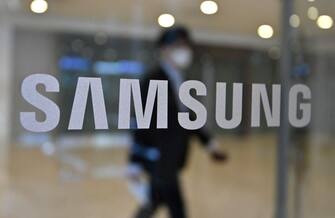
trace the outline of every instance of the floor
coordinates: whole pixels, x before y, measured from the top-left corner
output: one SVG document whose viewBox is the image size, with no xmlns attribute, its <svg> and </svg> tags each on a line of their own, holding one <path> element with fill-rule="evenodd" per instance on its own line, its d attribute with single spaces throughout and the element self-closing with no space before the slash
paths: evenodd
<svg viewBox="0 0 335 218">
<path fill-rule="evenodd" d="M 10 175 L 9 187 L 2 191 L 1 218 L 115 218 L 131 218 L 137 204 L 134 198 L 129 192 L 124 177 L 94 178 L 88 173 L 83 173 L 77 176 L 67 177 L 62 174 L 68 170 L 56 157 L 47 156 L 38 149 L 24 149 L 14 145 L 11 150 L 9 171 Z M 183 174 L 183 186 L 190 218 L 273 218 L 275 193 L 275 150 L 276 138 L 271 135 L 255 135 L 246 137 L 222 137 L 220 141 L 223 149 L 229 152 L 230 158 L 229 162 L 223 165 L 217 165 L 211 162 L 206 154 L 195 140 L 192 144 L 191 157 L 187 168 Z M 294 167 L 291 171 L 290 190 L 290 207 L 298 207 L 302 208 L 299 213 L 292 213 L 291 217 L 322 218 L 333 218 L 335 213 L 334 203 L 335 197 L 335 175 L 334 171 L 335 157 L 335 148 L 326 147 L 308 160 L 307 173 L 294 174 Z M 124 149 L 109 150 L 81 149 L 74 153 L 89 163 L 86 170 L 91 171 L 95 168 L 111 162 L 121 166 L 125 165 L 126 153 Z M 166 217 L 166 212 L 163 208 L 156 216 L 160 218 Z M 299 190 L 296 198 L 291 196 Z"/>
</svg>

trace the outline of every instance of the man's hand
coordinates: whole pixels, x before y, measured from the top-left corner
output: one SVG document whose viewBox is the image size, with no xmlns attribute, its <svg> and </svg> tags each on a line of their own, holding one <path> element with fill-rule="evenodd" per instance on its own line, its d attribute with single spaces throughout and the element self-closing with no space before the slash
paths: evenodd
<svg viewBox="0 0 335 218">
<path fill-rule="evenodd" d="M 228 156 L 225 152 L 221 151 L 212 151 L 214 152 L 210 152 L 212 153 L 210 154 L 213 161 L 220 162 L 224 162 L 228 160 Z"/>
<path fill-rule="evenodd" d="M 209 153 L 213 161 L 218 162 L 226 162 L 228 159 L 228 155 L 220 149 L 218 142 L 215 140 L 214 140 L 209 144 L 208 149 Z"/>
</svg>

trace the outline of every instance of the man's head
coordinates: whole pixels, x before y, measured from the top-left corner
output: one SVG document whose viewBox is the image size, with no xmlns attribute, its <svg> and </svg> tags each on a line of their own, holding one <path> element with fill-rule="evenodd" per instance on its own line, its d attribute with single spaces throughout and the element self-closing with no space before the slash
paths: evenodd
<svg viewBox="0 0 335 218">
<path fill-rule="evenodd" d="M 180 70 L 183 70 L 190 66 L 193 58 L 192 43 L 187 29 L 183 27 L 174 27 L 164 30 L 161 34 L 159 38 L 158 37 L 157 45 L 160 55 L 161 60 L 167 63 Z"/>
</svg>

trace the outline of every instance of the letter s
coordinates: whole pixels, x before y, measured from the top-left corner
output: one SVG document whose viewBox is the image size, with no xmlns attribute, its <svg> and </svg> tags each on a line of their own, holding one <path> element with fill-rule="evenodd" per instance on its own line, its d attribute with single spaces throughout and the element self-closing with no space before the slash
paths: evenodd
<svg viewBox="0 0 335 218">
<path fill-rule="evenodd" d="M 58 125 L 60 118 L 60 111 L 58 106 L 51 100 L 40 94 L 37 90 L 37 85 L 40 84 L 44 85 L 46 92 L 59 92 L 59 84 L 56 78 L 50 75 L 42 74 L 33 74 L 24 79 L 22 83 L 21 90 L 22 97 L 30 104 L 44 112 L 46 116 L 44 121 L 37 121 L 36 116 L 36 112 L 20 112 L 20 121 L 22 126 L 27 130 L 34 132 L 47 132 L 52 130 Z"/>
</svg>

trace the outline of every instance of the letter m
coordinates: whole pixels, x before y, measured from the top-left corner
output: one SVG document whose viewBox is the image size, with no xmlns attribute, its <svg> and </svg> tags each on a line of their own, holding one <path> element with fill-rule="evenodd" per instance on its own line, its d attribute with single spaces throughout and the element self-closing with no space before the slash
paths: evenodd
<svg viewBox="0 0 335 218">
<path fill-rule="evenodd" d="M 145 90 L 145 94 L 141 94 L 139 79 L 121 79 L 120 81 L 119 108 L 118 129 L 130 129 L 131 103 L 131 97 L 133 100 L 137 125 L 137 129 L 148 129 L 150 126 L 153 111 L 156 97 L 157 99 L 157 128 L 162 129 L 167 127 L 167 108 L 167 104 L 168 94 L 167 96 L 168 83 L 167 81 L 159 80 L 150 80 L 148 90 Z M 143 107 L 142 98 L 146 98 L 145 108 Z"/>
</svg>

